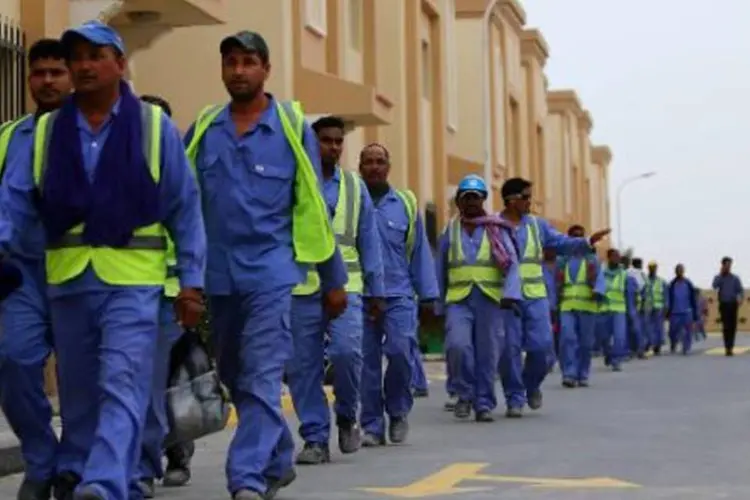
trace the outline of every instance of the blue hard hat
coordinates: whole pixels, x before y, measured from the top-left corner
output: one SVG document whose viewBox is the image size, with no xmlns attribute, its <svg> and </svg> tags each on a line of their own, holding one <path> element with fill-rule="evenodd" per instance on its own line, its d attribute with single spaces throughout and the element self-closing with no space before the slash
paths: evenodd
<svg viewBox="0 0 750 500">
<path fill-rule="evenodd" d="M 472 174 L 465 177 L 459 182 L 457 190 L 457 195 L 467 192 L 475 192 L 487 198 L 488 192 L 484 179 L 477 175 Z"/>
</svg>

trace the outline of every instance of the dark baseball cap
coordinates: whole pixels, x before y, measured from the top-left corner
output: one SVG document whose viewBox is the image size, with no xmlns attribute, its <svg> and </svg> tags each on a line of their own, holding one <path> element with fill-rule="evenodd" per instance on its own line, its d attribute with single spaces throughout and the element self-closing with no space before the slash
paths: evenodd
<svg viewBox="0 0 750 500">
<path fill-rule="evenodd" d="M 244 30 L 235 34 L 228 36 L 221 41 L 220 46 L 220 51 L 223 56 L 233 48 L 238 47 L 251 53 L 255 53 L 264 61 L 269 60 L 269 48 L 264 38 L 258 33 Z"/>
</svg>

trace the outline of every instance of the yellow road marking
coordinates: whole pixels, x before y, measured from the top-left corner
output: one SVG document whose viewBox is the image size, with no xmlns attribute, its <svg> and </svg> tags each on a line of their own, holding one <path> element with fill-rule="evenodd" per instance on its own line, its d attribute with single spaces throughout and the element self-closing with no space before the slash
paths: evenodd
<svg viewBox="0 0 750 500">
<path fill-rule="evenodd" d="M 293 403 L 290 394 L 282 394 L 282 408 L 283 412 L 287 417 L 295 414 Z M 231 405 L 230 414 L 226 428 L 232 428 L 236 427 L 238 420 L 237 414 L 235 408 Z M 330 403 L 334 401 L 333 389 L 329 386 L 325 386 L 324 389 L 328 402 Z"/>
<path fill-rule="evenodd" d="M 725 356 L 725 351 L 724 347 L 715 347 L 704 351 L 704 354 L 708 355 L 721 356 Z M 734 355 L 741 355 L 746 354 L 750 351 L 750 347 L 734 347 Z"/>
</svg>

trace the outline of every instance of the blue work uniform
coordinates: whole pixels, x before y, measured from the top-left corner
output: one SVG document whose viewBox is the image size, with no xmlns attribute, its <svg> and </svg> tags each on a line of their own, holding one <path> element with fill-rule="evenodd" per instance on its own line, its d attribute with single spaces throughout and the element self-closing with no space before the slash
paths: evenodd
<svg viewBox="0 0 750 500">
<path fill-rule="evenodd" d="M 693 326 L 699 319 L 699 314 L 695 291 L 693 284 L 689 279 L 675 277 L 669 285 L 668 298 L 669 303 L 668 310 L 670 351 L 675 353 L 678 342 L 681 344 L 683 354 L 689 354 L 692 346 L 692 332 Z"/>
<path fill-rule="evenodd" d="M 360 382 L 363 369 L 363 302 L 361 293 L 348 293 L 348 305 L 343 314 L 336 319 L 328 320 L 323 310 L 321 292 L 313 294 L 293 296 L 291 322 L 294 345 L 294 356 L 288 365 L 287 372 L 289 389 L 300 424 L 299 432 L 305 443 L 327 445 L 330 437 L 330 412 L 323 388 L 324 364 L 323 340 L 326 329 L 330 335 L 328 357 L 334 368 L 333 388 L 335 399 L 335 412 L 338 424 L 346 426 L 356 423 L 360 401 Z M 373 203 L 363 181 L 357 177 L 360 187 L 359 215 L 357 227 L 356 245 L 363 277 L 365 293 L 375 297 L 384 297 L 383 268 L 380 240 Z M 323 194 L 330 212 L 335 213 L 339 199 L 340 185 L 343 181 L 341 169 L 337 166 L 332 177 L 323 181 Z"/>
<path fill-rule="evenodd" d="M 605 365 L 610 367 L 615 371 L 620 371 L 622 363 L 628 358 L 628 316 L 633 314 L 636 309 L 636 296 L 638 292 L 638 284 L 635 278 L 629 275 L 618 265 L 615 269 L 607 267 L 603 272 L 606 283 L 606 288 L 608 292 L 614 289 L 624 289 L 625 311 L 613 311 L 612 303 L 608 301 L 604 304 L 604 312 L 600 313 L 600 320 L 597 326 L 597 332 L 603 352 Z"/>
<path fill-rule="evenodd" d="M 92 487 L 105 498 L 112 500 L 133 500 L 141 497 L 140 490 L 129 480 L 137 475 L 135 469 L 141 453 L 141 435 L 148 405 L 159 330 L 159 309 L 163 286 L 116 286 L 103 283 L 90 264 L 81 275 L 69 281 L 48 287 L 51 323 L 57 363 L 62 436 L 57 455 L 57 471 L 81 477 L 80 487 Z M 178 275 L 182 287 L 202 289 L 205 264 L 205 237 L 196 181 L 190 170 L 178 130 L 166 115 L 162 115 L 161 131 L 160 219 L 177 247 Z M 36 202 L 37 191 L 32 172 L 33 152 L 29 149 L 14 160 L 4 190 L 4 201 L 15 233 L 23 233 L 39 221 Z M 120 106 L 120 100 L 96 132 L 78 111 L 77 124 L 84 168 L 90 181 L 94 179 L 100 155 Z M 9 243 L 9 231 L 0 230 L 0 245 Z"/>
<path fill-rule="evenodd" d="M 7 258 L 21 270 L 23 277 L 22 286 L 8 297 L 0 306 L 2 333 L 0 337 L 0 405 L 11 428 L 20 441 L 27 479 L 38 482 L 49 481 L 55 474 L 55 457 L 58 441 L 51 425 L 52 409 L 44 390 L 44 368 L 51 351 L 51 335 L 47 303 L 44 252 L 44 230 L 38 219 L 34 224 L 26 227 L 18 240 L 12 244 Z M 10 140 L 4 165 L 3 179 L 16 175 L 11 171 L 19 166 L 26 168 L 23 163 L 13 161 L 18 155 L 31 149 L 35 119 L 31 116 L 25 118 L 17 125 Z"/>
<path fill-rule="evenodd" d="M 514 311 L 501 308 L 497 301 L 491 298 L 477 286 L 473 284 L 470 294 L 459 302 L 445 304 L 449 284 L 448 271 L 452 232 L 450 224 L 439 240 L 436 263 L 438 285 L 441 292 L 441 299 L 438 305 L 439 312 L 445 311 L 445 343 L 446 357 L 452 379 L 452 387 L 459 401 L 472 403 L 475 413 L 493 410 L 497 405 L 495 385 L 499 361 L 505 349 L 508 324 L 516 321 Z M 485 235 L 485 227 L 477 226 L 469 233 L 462 227 L 460 232 L 462 249 L 465 263 L 471 266 L 476 260 Z M 511 250 L 509 257 L 511 261 L 504 277 L 503 298 L 520 301 L 522 297 L 517 254 Z M 510 231 L 501 230 L 506 248 L 515 250 Z M 549 311 L 545 302 L 545 318 L 549 323 Z"/>
<path fill-rule="evenodd" d="M 645 288 L 646 300 L 650 306 L 647 311 L 646 326 L 649 336 L 649 343 L 655 354 L 659 353 L 664 342 L 665 318 L 666 311 L 669 307 L 669 292 L 667 283 L 662 279 L 657 276 L 653 277 L 648 277 Z M 656 297 L 661 297 L 661 303 L 656 303 Z"/>
<path fill-rule="evenodd" d="M 248 131 L 239 136 L 226 105 L 215 118 L 201 140 L 196 161 L 208 242 L 206 285 L 212 320 L 212 332 L 220 376 L 230 392 L 239 421 L 228 451 L 226 473 L 230 494 L 245 489 L 264 494 L 269 483 L 280 479 L 293 468 L 294 442 L 282 412 L 281 399 L 283 375 L 286 363 L 293 357 L 293 342 L 290 317 L 293 287 L 305 279 L 308 267 L 295 262 L 292 231 L 292 214 L 297 163 L 283 130 L 275 99 L 270 94 L 268 107 Z M 337 250 L 328 265 L 319 266 L 324 290 L 343 287 L 347 280 L 345 264 Z M 317 173 L 321 178 L 320 157 L 316 136 L 306 123 L 303 132 L 303 145 Z M 192 126 L 185 139 L 186 145 L 190 143 L 193 131 Z"/>
<path fill-rule="evenodd" d="M 558 262 L 556 260 L 552 262 L 545 262 L 542 267 L 544 280 L 550 311 L 550 319 L 553 331 L 554 341 L 554 355 L 559 357 L 559 327 L 558 300 Z"/>
<path fill-rule="evenodd" d="M 529 396 L 539 393 L 540 387 L 553 363 L 553 340 L 549 312 L 550 308 L 548 297 L 529 299 L 524 297 L 520 304 L 521 316 L 510 322 L 506 330 L 506 347 L 501 362 L 502 381 L 508 408 L 523 408 Z M 524 255 L 528 244 L 527 237 L 530 224 L 536 223 L 539 238 L 538 261 L 541 266 L 542 248 L 552 248 L 558 255 L 563 256 L 575 253 L 589 253 L 591 249 L 588 238 L 570 237 L 559 232 L 545 219 L 531 215 L 524 215 L 515 229 L 514 239 L 520 256 Z M 526 351 L 525 361 L 522 358 L 522 351 Z"/>
<path fill-rule="evenodd" d="M 592 358 L 592 353 L 595 341 L 598 317 L 596 296 L 603 297 L 606 292 L 606 281 L 594 254 L 586 257 L 574 256 L 567 259 L 564 265 L 565 282 L 578 285 L 582 284 L 578 280 L 582 272 L 587 285 L 591 287 L 592 297 L 584 302 L 575 302 L 568 308 L 563 308 L 560 313 L 560 363 L 563 381 L 580 382 L 587 382 L 589 378 Z M 588 283 L 589 277 L 588 266 L 595 266 L 595 275 L 593 283 Z M 564 290 L 562 302 L 566 302 L 566 294 Z"/>
<path fill-rule="evenodd" d="M 362 409 L 360 420 L 363 432 L 382 439 L 385 433 L 384 412 L 391 420 L 407 418 L 413 404 L 411 352 L 417 338 L 418 320 L 418 300 L 433 301 L 438 297 L 433 258 L 421 216 L 417 215 L 414 224 L 414 244 L 410 255 L 407 249 L 407 238 L 410 221 L 405 201 L 391 188 L 386 194 L 374 201 L 377 228 L 380 236 L 384 271 L 385 311 L 377 324 L 366 318 L 363 342 L 364 365 L 362 375 Z M 387 358 L 387 368 L 383 376 L 383 357 Z"/>
</svg>

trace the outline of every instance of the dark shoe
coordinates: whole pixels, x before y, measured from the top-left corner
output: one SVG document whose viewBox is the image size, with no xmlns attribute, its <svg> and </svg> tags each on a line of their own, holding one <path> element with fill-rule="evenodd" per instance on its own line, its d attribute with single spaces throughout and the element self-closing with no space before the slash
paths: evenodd
<svg viewBox="0 0 750 500">
<path fill-rule="evenodd" d="M 489 410 L 481 410 L 477 412 L 476 411 L 475 418 L 476 422 L 485 423 L 494 422 L 494 418 L 492 414 Z"/>
<path fill-rule="evenodd" d="M 466 401 L 459 400 L 455 405 L 454 410 L 454 416 L 459 419 L 466 419 L 470 417 L 471 411 L 471 403 Z"/>
<path fill-rule="evenodd" d="M 728 357 L 732 357 L 733 355 L 733 350 L 727 350 L 725 354 Z"/>
<path fill-rule="evenodd" d="M 566 388 L 574 388 L 576 387 L 576 383 L 574 380 L 570 379 L 563 379 L 562 382 L 562 386 Z"/>
<path fill-rule="evenodd" d="M 167 487 L 180 487 L 185 485 L 191 480 L 191 470 L 187 467 L 176 467 L 168 465 L 162 481 L 162 486 Z"/>
<path fill-rule="evenodd" d="M 444 405 L 444 410 L 448 412 L 453 412 L 457 402 L 456 398 L 451 397 Z"/>
<path fill-rule="evenodd" d="M 543 404 L 543 396 L 541 391 L 538 390 L 533 392 L 528 395 L 528 406 L 533 410 L 537 410 L 541 408 Z"/>
<path fill-rule="evenodd" d="M 654 356 L 661 356 L 661 349 L 659 348 L 654 348 L 653 351 Z"/>
<path fill-rule="evenodd" d="M 295 470 L 291 469 L 280 478 L 266 478 L 267 484 L 267 492 L 261 496 L 263 500 L 272 500 L 278 493 L 281 489 L 286 487 L 293 483 L 297 476 Z"/>
<path fill-rule="evenodd" d="M 330 451 L 328 446 L 318 443 L 305 443 L 304 447 L 297 456 L 296 461 L 297 465 L 317 465 L 330 462 Z"/>
<path fill-rule="evenodd" d="M 511 407 L 506 409 L 506 413 L 505 414 L 506 418 L 518 419 L 523 417 L 523 409 L 519 407 Z"/>
<path fill-rule="evenodd" d="M 391 417 L 388 430 L 390 443 L 401 444 L 406 441 L 409 429 L 408 421 L 406 417 Z"/>
<path fill-rule="evenodd" d="M 362 436 L 362 441 L 361 443 L 363 447 L 375 447 L 384 446 L 386 443 L 385 437 L 381 436 L 377 436 L 373 434 L 365 432 Z"/>
<path fill-rule="evenodd" d="M 105 500 L 107 499 L 91 486 L 85 486 L 73 495 L 73 500 Z"/>
<path fill-rule="evenodd" d="M 612 367 L 612 371 L 615 372 L 620 372 L 622 371 L 622 367 L 619 365 L 613 365 Z"/>
<path fill-rule="evenodd" d="M 265 497 L 258 493 L 254 491 L 244 489 L 236 492 L 232 495 L 233 500 L 264 500 Z"/>
<path fill-rule="evenodd" d="M 73 500 L 73 496 L 75 488 L 81 481 L 80 476 L 75 473 L 66 471 L 61 473 L 55 478 L 53 486 L 54 496 L 55 500 Z"/>
<path fill-rule="evenodd" d="M 52 492 L 52 481 L 33 481 L 29 479 L 24 479 L 17 493 L 17 500 L 49 500 Z"/>
<path fill-rule="evenodd" d="M 589 381 L 585 379 L 584 380 L 580 380 L 577 382 L 577 386 L 580 387 L 584 388 L 589 387 Z"/>
<path fill-rule="evenodd" d="M 141 491 L 144 498 L 146 499 L 150 499 L 154 498 L 155 494 L 155 486 L 153 478 L 141 478 L 138 482 L 138 486 Z"/>
<path fill-rule="evenodd" d="M 338 444 L 340 451 L 344 454 L 349 454 L 354 453 L 360 449 L 361 445 L 361 431 L 359 426 L 356 421 L 352 421 L 341 417 L 337 418 L 338 434 Z"/>
<path fill-rule="evenodd" d="M 648 359 L 647 355 L 644 353 L 639 353 L 637 357 L 638 357 L 639 360 L 643 360 Z"/>
<path fill-rule="evenodd" d="M 413 397 L 416 398 L 425 398 L 429 397 L 429 390 L 425 388 L 420 388 L 418 389 L 414 389 L 413 392 Z"/>
</svg>

